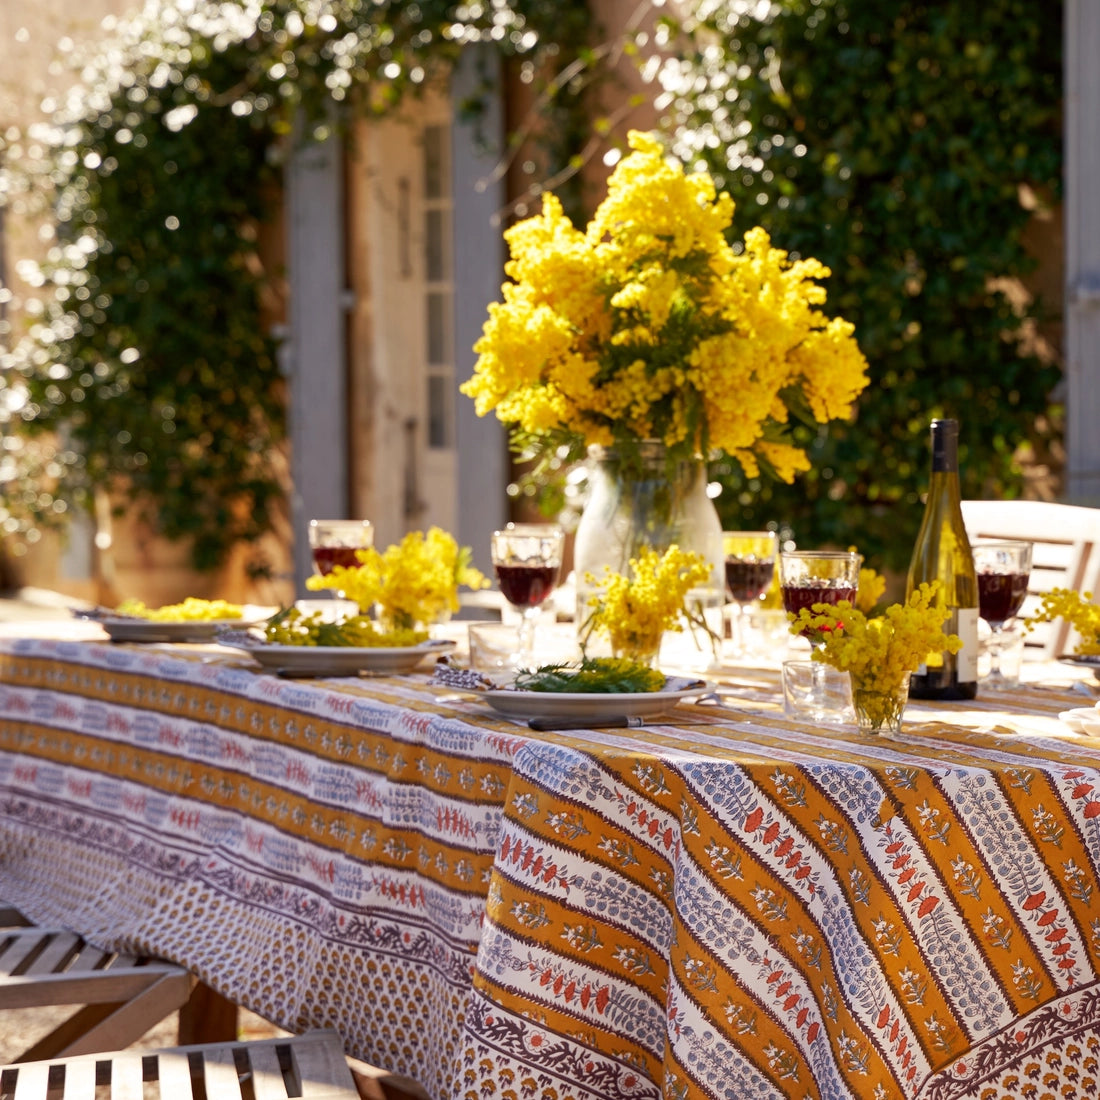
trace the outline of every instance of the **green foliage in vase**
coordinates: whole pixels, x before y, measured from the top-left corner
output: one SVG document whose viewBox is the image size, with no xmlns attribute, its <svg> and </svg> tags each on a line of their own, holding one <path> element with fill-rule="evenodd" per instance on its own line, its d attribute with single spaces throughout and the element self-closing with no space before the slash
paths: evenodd
<svg viewBox="0 0 1100 1100">
<path fill-rule="evenodd" d="M 729 525 L 754 528 L 775 520 L 789 522 L 800 545 L 858 543 L 871 560 L 891 569 L 905 567 L 920 518 L 919 496 L 928 477 L 928 423 L 933 416 L 957 416 L 962 426 L 960 450 L 964 496 L 1018 495 L 1022 490 L 1021 447 L 1043 456 L 1061 421 L 1055 395 L 1061 369 L 1036 349 L 1034 334 L 1056 304 L 1013 300 L 1013 290 L 1035 267 L 1026 236 L 1036 233 L 1040 251 L 1054 243 L 1061 172 L 1062 4 L 1004 0 L 922 3 L 894 0 L 784 0 L 766 5 L 696 2 L 681 24 L 668 23 L 673 60 L 664 69 L 671 102 L 663 123 L 683 160 L 706 165 L 738 203 L 735 225 L 762 224 L 791 253 L 816 256 L 833 270 L 826 284 L 831 307 L 853 323 L 872 376 L 852 423 L 798 429 L 814 464 L 793 486 L 746 480 L 736 469 L 718 470 L 726 488 L 718 505 Z"/>
</svg>

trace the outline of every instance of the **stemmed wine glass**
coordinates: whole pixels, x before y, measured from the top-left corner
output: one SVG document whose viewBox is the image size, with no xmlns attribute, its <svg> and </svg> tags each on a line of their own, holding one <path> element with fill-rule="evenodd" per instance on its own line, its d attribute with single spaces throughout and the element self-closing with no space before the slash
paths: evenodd
<svg viewBox="0 0 1100 1100">
<path fill-rule="evenodd" d="M 991 688 L 1005 687 L 1007 681 L 1000 667 L 1001 648 L 1007 640 L 1005 626 L 1018 612 L 1026 598 L 1032 563 L 1032 543 L 1025 541 L 976 541 L 972 547 L 979 597 L 979 616 L 990 626 L 991 634 L 985 647 L 990 656 L 991 663 L 986 682 Z"/>
<path fill-rule="evenodd" d="M 336 566 L 355 568 L 360 564 L 356 555 L 356 550 L 370 548 L 373 544 L 373 526 L 369 520 L 334 520 L 310 519 L 308 531 L 310 548 L 316 571 L 322 575 L 330 574 Z"/>
<path fill-rule="evenodd" d="M 737 605 L 738 613 L 732 624 L 732 650 L 734 655 L 744 655 L 747 643 L 747 625 L 745 621 L 749 607 L 761 599 L 772 583 L 778 549 L 777 533 L 770 531 L 725 531 L 723 535 L 726 589 L 730 601 Z"/>
<path fill-rule="evenodd" d="M 515 661 L 517 665 L 529 664 L 534 644 L 534 628 L 542 605 L 557 586 L 564 548 L 564 530 L 557 525 L 510 523 L 503 529 L 493 532 L 491 538 L 491 557 L 502 596 L 520 613 Z"/>
<path fill-rule="evenodd" d="M 811 609 L 814 604 L 836 604 L 844 600 L 854 603 L 857 590 L 862 556 L 854 551 L 785 551 L 779 555 L 780 583 L 784 607 L 787 612 L 796 615 L 803 609 Z M 825 690 L 826 667 L 816 660 L 813 664 L 815 705 L 824 710 L 827 694 Z M 806 634 L 812 648 L 822 645 L 822 638 Z"/>
</svg>

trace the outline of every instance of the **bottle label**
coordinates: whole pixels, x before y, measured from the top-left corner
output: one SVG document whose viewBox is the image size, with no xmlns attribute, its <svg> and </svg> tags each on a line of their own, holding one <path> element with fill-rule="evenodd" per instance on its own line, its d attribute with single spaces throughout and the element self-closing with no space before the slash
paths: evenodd
<svg viewBox="0 0 1100 1100">
<path fill-rule="evenodd" d="M 978 627 L 979 613 L 977 608 L 960 608 L 956 610 L 954 631 L 963 642 L 963 646 L 957 655 L 957 679 L 959 683 L 970 683 L 978 680 Z"/>
</svg>

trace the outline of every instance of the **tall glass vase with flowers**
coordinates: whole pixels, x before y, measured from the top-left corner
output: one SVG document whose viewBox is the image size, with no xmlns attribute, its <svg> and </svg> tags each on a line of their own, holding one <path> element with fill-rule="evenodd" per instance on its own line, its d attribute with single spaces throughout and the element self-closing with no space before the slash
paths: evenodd
<svg viewBox="0 0 1100 1100">
<path fill-rule="evenodd" d="M 948 614 L 934 604 L 938 582 L 920 584 L 905 603 L 889 605 L 881 616 L 869 617 L 845 600 L 834 605 L 816 604 L 791 616 L 791 633 L 812 634 L 821 641 L 813 650 L 813 659 L 849 673 L 859 730 L 866 733 L 899 733 L 908 694 L 909 677 L 932 651 L 958 652 L 963 642 L 956 634 L 945 634 L 942 628 Z"/>
<path fill-rule="evenodd" d="M 578 629 L 584 630 L 584 612 L 590 607 L 605 573 L 629 578 L 635 561 L 647 559 L 647 552 L 660 556 L 673 547 L 695 554 L 705 565 L 686 599 L 694 612 L 708 620 L 708 630 L 683 645 L 675 645 L 675 631 L 665 634 L 673 643 L 666 659 L 683 667 L 708 666 L 719 656 L 711 639 L 720 634 L 725 581 L 721 526 L 714 504 L 708 495 L 705 464 L 686 460 L 670 462 L 663 444 L 641 442 L 636 449 L 594 448 L 589 472 L 587 501 L 577 528 L 573 552 Z"/>
<path fill-rule="evenodd" d="M 473 376 L 461 386 L 481 416 L 493 412 L 513 429 L 513 447 L 533 462 L 535 478 L 554 464 L 590 456 L 608 491 L 593 491 L 578 530 L 574 558 L 577 576 L 619 571 L 647 545 L 662 554 L 672 543 L 700 554 L 711 568 L 698 599 L 720 605 L 724 588 L 721 525 L 706 493 L 706 461 L 729 455 L 751 476 L 764 472 L 789 481 L 810 462 L 790 434 L 792 416 L 819 424 L 850 415 L 856 398 L 867 383 L 866 365 L 849 323 L 822 313 L 828 269 L 812 258 L 791 261 L 760 226 L 750 229 L 736 246 L 728 240 L 735 205 L 706 172 L 687 173 L 650 133 L 631 132 L 629 152 L 608 179 L 607 194 L 584 229 L 574 228 L 554 194 L 545 194 L 541 213 L 505 230 L 510 253 L 501 301 L 490 304 Z M 578 584 L 578 623 L 582 622 L 590 592 Z"/>
</svg>

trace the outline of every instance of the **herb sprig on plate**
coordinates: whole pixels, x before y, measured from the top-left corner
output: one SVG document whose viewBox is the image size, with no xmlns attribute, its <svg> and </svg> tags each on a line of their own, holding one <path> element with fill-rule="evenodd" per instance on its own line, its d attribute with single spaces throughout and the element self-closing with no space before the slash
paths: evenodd
<svg viewBox="0 0 1100 1100">
<path fill-rule="evenodd" d="M 520 669 L 515 678 L 514 686 L 521 690 L 541 692 L 605 694 L 647 693 L 662 690 L 666 681 L 664 674 L 645 665 L 623 658 L 585 658 L 579 662 L 547 664 L 532 670 Z"/>
<path fill-rule="evenodd" d="M 384 630 L 366 615 L 349 616 L 338 622 L 324 622 L 319 613 L 305 614 L 294 606 L 281 610 L 267 621 L 263 628 L 265 641 L 283 645 L 330 647 L 363 647 L 396 648 L 416 645 L 428 639 L 428 632 L 408 629 Z"/>
</svg>

